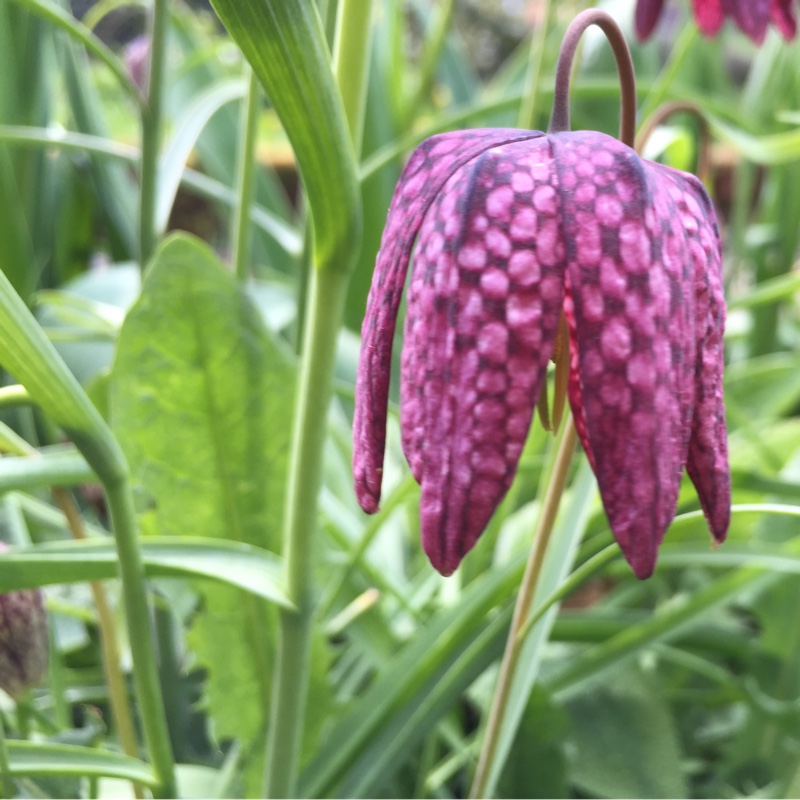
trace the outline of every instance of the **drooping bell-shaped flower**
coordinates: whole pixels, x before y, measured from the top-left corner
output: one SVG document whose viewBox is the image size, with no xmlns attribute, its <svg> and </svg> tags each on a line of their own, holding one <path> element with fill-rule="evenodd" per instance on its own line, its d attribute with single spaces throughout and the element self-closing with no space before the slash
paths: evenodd
<svg viewBox="0 0 800 800">
<path fill-rule="evenodd" d="M 376 512 L 380 498 L 393 334 L 407 270 L 413 252 L 401 366 L 401 423 L 403 451 L 422 489 L 420 510 L 423 545 L 435 569 L 450 575 L 476 541 L 511 484 L 546 375 L 562 313 L 569 326 L 570 372 L 568 393 L 578 433 L 595 472 L 610 526 L 636 575 L 646 578 L 654 569 L 658 546 L 674 515 L 684 466 L 695 485 L 713 537 L 723 540 L 729 524 L 730 484 L 722 392 L 724 305 L 721 281 L 721 252 L 714 211 L 701 183 L 694 177 L 645 160 L 619 141 L 598 132 L 541 133 L 510 128 L 450 132 L 427 139 L 413 153 L 400 179 L 388 215 L 363 325 L 354 422 L 354 473 L 357 498 L 364 511 Z"/>
<path fill-rule="evenodd" d="M 701 32 L 707 36 L 714 36 L 720 29 L 726 16 L 732 17 L 740 30 L 756 43 L 761 44 L 765 37 L 767 29 L 770 23 L 774 25 L 785 39 L 790 40 L 796 36 L 797 22 L 794 7 L 796 0 L 692 0 L 694 15 Z M 643 41 L 650 36 L 657 24 L 664 6 L 664 0 L 638 0 L 635 12 L 635 27 L 638 38 Z"/>
</svg>

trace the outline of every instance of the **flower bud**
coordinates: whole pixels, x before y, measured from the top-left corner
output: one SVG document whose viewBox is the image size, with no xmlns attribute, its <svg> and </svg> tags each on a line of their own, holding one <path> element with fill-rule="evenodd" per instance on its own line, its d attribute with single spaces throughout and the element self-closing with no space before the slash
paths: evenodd
<svg viewBox="0 0 800 800">
<path fill-rule="evenodd" d="M 30 589 L 11 592 L 0 595 L 0 687 L 14 699 L 19 699 L 27 690 L 42 683 L 47 673 L 49 657 L 49 645 L 48 624 L 43 595 L 40 589 Z M 0 543 L 0 552 L 8 549 L 5 544 Z"/>
</svg>

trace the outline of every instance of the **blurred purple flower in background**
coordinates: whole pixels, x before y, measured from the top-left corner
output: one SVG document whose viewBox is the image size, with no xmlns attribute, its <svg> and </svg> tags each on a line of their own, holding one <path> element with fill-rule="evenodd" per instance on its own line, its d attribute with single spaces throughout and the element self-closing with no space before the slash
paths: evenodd
<svg viewBox="0 0 800 800">
<path fill-rule="evenodd" d="M 363 510 L 375 513 L 380 499 L 393 335 L 408 265 L 414 249 L 414 262 L 408 294 L 400 385 L 402 445 L 412 471 L 422 488 L 420 510 L 423 545 L 435 569 L 450 575 L 479 536 L 512 483 L 540 391 L 546 390 L 546 372 L 562 313 L 569 324 L 570 374 L 568 393 L 578 433 L 594 470 L 611 528 L 636 575 L 647 578 L 654 569 L 658 546 L 675 513 L 683 467 L 694 481 L 714 538 L 725 538 L 730 514 L 730 481 L 722 394 L 724 306 L 720 246 L 714 210 L 700 182 L 692 176 L 644 160 L 619 141 L 598 132 L 543 133 L 509 129 L 488 129 L 446 133 L 426 140 L 413 153 L 401 177 L 390 208 L 363 325 L 354 422 L 354 470 L 356 494 Z"/>
<path fill-rule="evenodd" d="M 796 36 L 797 22 L 794 8 L 795 0 L 692 0 L 694 15 L 701 32 L 707 36 L 714 36 L 720 29 L 726 16 L 732 17 L 741 31 L 758 44 L 763 43 L 769 23 L 773 24 L 785 39 L 790 40 Z M 665 0 L 638 0 L 635 12 L 635 26 L 637 37 L 641 40 L 647 39 L 656 27 L 662 12 Z"/>
</svg>

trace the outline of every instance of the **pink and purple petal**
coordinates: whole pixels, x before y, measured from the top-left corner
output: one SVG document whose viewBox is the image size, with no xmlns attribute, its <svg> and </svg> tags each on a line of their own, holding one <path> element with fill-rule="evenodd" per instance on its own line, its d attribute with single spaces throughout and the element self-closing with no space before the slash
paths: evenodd
<svg viewBox="0 0 800 800">
<path fill-rule="evenodd" d="M 770 16 L 771 20 L 784 38 L 789 41 L 795 38 L 797 31 L 797 21 L 793 6 L 794 0 L 771 0 L 770 5 Z"/>
<path fill-rule="evenodd" d="M 694 300 L 694 269 L 685 234 L 677 220 L 677 209 L 658 166 L 643 161 L 630 149 L 604 134 L 579 132 L 551 136 L 561 186 L 567 257 L 568 296 L 564 305 L 571 331 L 571 357 L 570 401 L 576 413 L 576 427 L 595 469 L 601 496 L 612 530 L 636 575 L 645 578 L 653 572 L 658 547 L 674 514 L 691 429 L 695 357 Z"/>
<path fill-rule="evenodd" d="M 445 575 L 452 573 L 477 540 L 512 482 L 553 348 L 563 296 L 564 246 L 560 231 L 557 187 L 550 148 L 546 139 L 495 146 L 455 172 L 426 215 L 417 248 L 410 287 L 401 386 L 404 449 L 415 473 L 422 478 L 421 521 L 423 545 L 434 567 Z"/>
<path fill-rule="evenodd" d="M 771 0 L 723 0 L 723 4 L 728 13 L 733 17 L 739 29 L 757 44 L 761 44 L 765 37 L 770 18 L 770 10 Z"/>
<path fill-rule="evenodd" d="M 723 23 L 725 14 L 723 7 L 724 0 L 693 0 L 694 15 L 700 30 L 706 36 L 714 36 L 720 29 Z"/>
<path fill-rule="evenodd" d="M 430 205 L 455 170 L 494 145 L 540 137 L 542 133 L 509 129 L 481 129 L 442 134 L 426 140 L 413 153 L 401 176 L 390 207 L 374 274 L 362 330 L 362 341 L 356 387 L 356 403 L 354 419 L 354 451 L 353 462 L 356 496 L 361 507 L 369 513 L 377 510 L 381 489 L 392 345 L 397 315 L 410 256 L 422 220 Z"/>
<path fill-rule="evenodd" d="M 725 304 L 723 292 L 721 250 L 714 209 L 701 184 L 690 176 L 685 176 L 682 196 L 677 198 L 682 224 L 688 232 L 695 271 L 698 352 L 695 375 L 695 399 L 692 429 L 688 452 L 687 471 L 696 489 L 712 535 L 719 541 L 725 540 L 730 521 L 731 492 L 723 388 Z"/>
<path fill-rule="evenodd" d="M 635 11 L 634 25 L 637 38 L 641 41 L 644 41 L 650 37 L 657 24 L 662 12 L 664 0 L 638 0 Z"/>
</svg>

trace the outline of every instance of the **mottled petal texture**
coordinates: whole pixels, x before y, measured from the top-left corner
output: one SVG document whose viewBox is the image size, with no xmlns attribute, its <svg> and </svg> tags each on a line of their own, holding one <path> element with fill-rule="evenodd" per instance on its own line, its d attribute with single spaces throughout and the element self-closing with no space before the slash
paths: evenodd
<svg viewBox="0 0 800 800">
<path fill-rule="evenodd" d="M 695 393 L 693 422 L 686 469 L 695 486 L 712 534 L 719 542 L 725 539 L 730 521 L 731 492 L 723 392 L 723 338 L 725 319 L 725 303 L 723 294 L 721 248 L 714 210 L 700 182 L 684 175 L 688 187 L 678 200 L 681 222 L 689 234 L 695 272 L 698 353 L 695 370 Z"/>
<path fill-rule="evenodd" d="M 422 221 L 430 205 L 451 175 L 462 165 L 475 158 L 492 146 L 540 137 L 542 133 L 510 129 L 479 129 L 438 135 L 426 140 L 413 153 L 402 174 L 390 207 L 374 274 L 362 330 L 362 346 L 356 388 L 357 398 L 354 421 L 354 474 L 357 499 L 365 511 L 373 512 L 378 508 L 382 477 L 392 344 L 397 315 L 411 252 Z"/>
<path fill-rule="evenodd" d="M 566 314 L 571 327 L 571 351 L 577 355 L 577 374 L 570 384 L 571 405 L 582 410 L 576 422 L 581 440 L 592 461 L 609 523 L 636 575 L 646 578 L 654 568 L 657 548 L 674 515 L 690 434 L 694 390 L 695 334 L 694 270 L 688 239 L 670 191 L 673 174 L 640 159 L 629 147 L 599 133 L 577 133 L 551 136 L 562 190 L 571 307 Z"/>
<path fill-rule="evenodd" d="M 562 304 L 565 249 L 560 224 L 557 177 L 548 140 L 544 138 L 494 147 L 457 170 L 429 209 L 421 229 L 409 291 L 401 381 L 401 416 L 404 449 L 414 474 L 421 484 L 421 526 L 423 546 L 435 568 L 447 576 L 472 547 L 512 482 L 553 347 Z"/>
<path fill-rule="evenodd" d="M 619 141 L 597 132 L 544 133 L 500 130 L 443 135 L 426 141 L 414 153 L 395 193 L 378 259 L 362 334 L 354 425 L 354 473 L 358 500 L 366 512 L 376 511 L 380 495 L 392 342 L 399 301 L 413 250 L 400 385 L 402 447 L 420 487 L 422 544 L 436 570 L 449 575 L 476 542 L 512 482 L 551 357 L 562 310 L 569 328 L 570 369 L 568 393 L 578 433 L 593 468 L 612 531 L 637 576 L 648 577 L 654 569 L 659 544 L 674 515 L 684 467 L 689 471 L 715 539 L 725 538 L 730 517 L 730 485 L 722 389 L 724 308 L 719 237 L 713 208 L 700 182 L 691 176 L 644 160 Z"/>
</svg>

